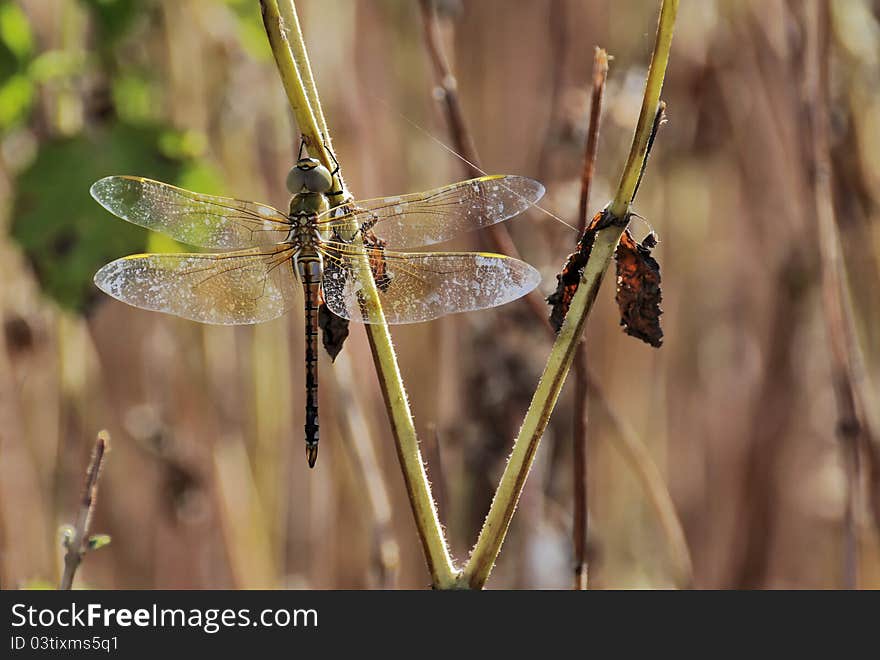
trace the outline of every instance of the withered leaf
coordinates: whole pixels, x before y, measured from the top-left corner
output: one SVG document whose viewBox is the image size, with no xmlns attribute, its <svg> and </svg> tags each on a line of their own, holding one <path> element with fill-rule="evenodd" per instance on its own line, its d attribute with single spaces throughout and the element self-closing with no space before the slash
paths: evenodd
<svg viewBox="0 0 880 660">
<path fill-rule="evenodd" d="M 390 277 L 387 271 L 387 263 L 384 256 L 384 252 L 386 245 L 386 241 L 376 236 L 373 232 L 368 230 L 363 233 L 363 242 L 367 250 L 370 266 L 375 283 L 380 291 L 386 291 L 390 285 L 391 281 Z"/>
<path fill-rule="evenodd" d="M 663 335 L 659 318 L 662 313 L 660 305 L 662 299 L 660 269 L 658 262 L 651 255 L 651 248 L 657 245 L 656 235 L 652 232 L 640 244 L 635 240 L 629 230 L 625 230 L 615 253 L 617 269 L 617 291 L 616 298 L 621 314 L 620 322 L 626 333 L 642 340 L 654 347 L 661 347 Z"/>
<path fill-rule="evenodd" d="M 577 245 L 577 250 L 568 256 L 566 263 L 562 270 L 557 276 L 557 289 L 546 299 L 551 307 L 550 322 L 554 329 L 558 334 L 580 281 L 583 269 L 587 263 L 598 231 L 612 223 L 613 218 L 607 210 L 599 212 L 592 218 Z"/>
<path fill-rule="evenodd" d="M 322 302 L 319 307 L 318 314 L 318 324 L 322 332 L 322 341 L 325 349 L 333 361 L 341 350 L 345 341 L 349 334 L 349 321 L 334 314 L 330 311 L 326 304 Z"/>
</svg>

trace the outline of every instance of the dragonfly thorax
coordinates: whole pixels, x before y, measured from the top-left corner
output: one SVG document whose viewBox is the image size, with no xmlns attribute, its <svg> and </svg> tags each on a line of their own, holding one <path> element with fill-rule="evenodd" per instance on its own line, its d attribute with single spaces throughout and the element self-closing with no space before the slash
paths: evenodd
<svg viewBox="0 0 880 660">
<path fill-rule="evenodd" d="M 329 207 L 325 194 L 313 192 L 300 192 L 293 195 L 290 202 L 289 211 L 289 215 L 290 221 L 294 223 L 298 216 L 310 215 L 314 216 L 319 215 L 327 211 Z"/>
<path fill-rule="evenodd" d="M 283 242 L 295 245 L 301 248 L 315 248 L 321 241 L 321 236 L 316 224 L 317 216 L 315 213 L 292 213 L 289 218 L 290 228 L 287 236 Z"/>
</svg>

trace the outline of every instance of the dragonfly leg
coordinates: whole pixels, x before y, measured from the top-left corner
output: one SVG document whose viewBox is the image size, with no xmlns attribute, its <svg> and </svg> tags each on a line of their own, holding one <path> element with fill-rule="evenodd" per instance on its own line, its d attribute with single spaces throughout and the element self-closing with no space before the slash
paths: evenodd
<svg viewBox="0 0 880 660">
<path fill-rule="evenodd" d="M 331 177 L 336 177 L 340 170 L 340 165 L 335 155 L 328 144 L 325 138 L 323 144 L 325 149 L 330 156 L 334 164 L 334 169 L 331 173 Z"/>
<path fill-rule="evenodd" d="M 340 171 L 340 165 L 335 155 L 325 139 L 323 143 L 326 150 L 334 164 L 334 169 L 330 174 L 334 180 Z M 329 197 L 336 197 L 344 195 L 344 190 L 340 189 L 341 190 L 331 191 L 324 194 Z"/>
</svg>

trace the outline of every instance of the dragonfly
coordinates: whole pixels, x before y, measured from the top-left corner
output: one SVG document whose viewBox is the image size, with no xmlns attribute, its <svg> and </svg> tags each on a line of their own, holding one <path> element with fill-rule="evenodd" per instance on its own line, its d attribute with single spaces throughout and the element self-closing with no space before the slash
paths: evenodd
<svg viewBox="0 0 880 660">
<path fill-rule="evenodd" d="M 523 176 L 493 175 L 458 182 L 425 192 L 342 203 L 332 208 L 330 202 L 333 177 L 326 167 L 308 156 L 300 158 L 287 176 L 287 188 L 291 196 L 288 213 L 262 203 L 201 194 L 150 179 L 133 176 L 108 176 L 91 185 L 91 196 L 113 215 L 191 246 L 214 252 L 137 254 L 118 259 L 102 267 L 93 278 L 97 287 L 112 297 L 136 307 L 170 314 L 203 323 L 231 325 L 260 323 L 281 316 L 294 306 L 302 291 L 305 319 L 305 442 L 308 465 L 314 468 L 319 444 L 317 381 L 318 306 L 322 303 L 337 317 L 364 323 L 406 324 L 431 320 L 449 314 L 489 308 L 513 301 L 532 291 L 541 281 L 537 270 L 525 262 L 498 254 L 471 252 L 400 252 L 395 248 L 413 248 L 447 241 L 460 233 L 504 221 L 534 205 L 544 194 L 542 183 Z M 379 304 L 369 304 L 368 290 L 374 290 Z"/>
</svg>

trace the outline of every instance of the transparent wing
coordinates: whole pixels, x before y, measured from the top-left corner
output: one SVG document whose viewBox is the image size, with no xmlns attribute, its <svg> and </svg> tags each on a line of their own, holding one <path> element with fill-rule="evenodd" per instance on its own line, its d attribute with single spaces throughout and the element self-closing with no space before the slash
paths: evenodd
<svg viewBox="0 0 880 660">
<path fill-rule="evenodd" d="M 149 254 L 135 255 L 116 260 L 102 267 L 95 275 L 95 284 L 108 295 L 139 308 L 169 313 L 199 322 L 225 325 L 257 323 L 278 317 L 290 308 L 295 298 L 296 282 L 291 265 L 292 247 L 280 246 L 276 250 L 262 251 L 258 249 L 222 254 Z"/>
<path fill-rule="evenodd" d="M 387 324 L 400 324 L 426 321 L 448 314 L 494 307 L 514 300 L 532 291 L 540 282 L 540 275 L 533 267 L 519 260 L 500 255 L 483 253 L 403 253 L 374 249 L 370 251 L 368 267 L 364 256 L 345 244 L 326 245 L 322 247 L 325 259 L 323 294 L 328 308 L 337 316 L 366 323 L 380 322 L 379 318 L 362 304 L 360 294 L 365 274 L 372 273 Z"/>
<path fill-rule="evenodd" d="M 98 180 L 90 189 L 92 197 L 111 213 L 134 224 L 163 233 L 177 240 L 194 246 L 213 249 L 239 249 L 279 243 L 286 238 L 289 226 L 286 216 L 275 208 L 254 202 L 204 195 L 145 178 L 126 176 L 112 176 Z"/>
<path fill-rule="evenodd" d="M 336 229 L 345 237 L 345 229 L 353 224 L 359 229 L 373 231 L 377 237 L 396 247 L 413 247 L 443 242 L 461 233 L 501 222 L 522 212 L 539 200 L 544 195 L 544 186 L 531 178 L 509 175 L 492 175 L 460 182 L 426 192 L 354 202 L 328 212 L 318 223 L 323 228 Z"/>
</svg>

